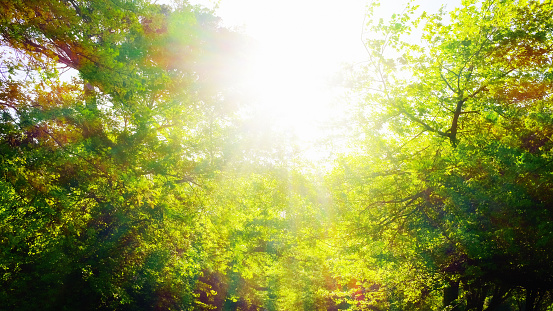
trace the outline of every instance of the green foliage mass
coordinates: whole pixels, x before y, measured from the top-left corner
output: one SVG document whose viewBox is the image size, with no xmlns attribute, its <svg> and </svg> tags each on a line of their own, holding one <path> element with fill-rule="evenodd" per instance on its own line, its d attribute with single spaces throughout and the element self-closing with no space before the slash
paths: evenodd
<svg viewBox="0 0 553 311">
<path fill-rule="evenodd" d="M 349 125 L 350 151 L 337 157 L 330 170 L 290 158 L 293 141 L 262 128 L 259 120 L 247 119 L 247 102 L 233 77 L 251 46 L 247 37 L 221 27 L 214 13 L 181 1 L 166 6 L 145 1 L 11 0 L 0 3 L 0 310 L 526 310 L 551 310 L 553 302 L 553 182 L 552 165 L 553 5 L 550 1 L 465 1 L 451 12 L 421 13 L 414 4 L 387 19 L 376 19 L 377 3 L 369 6 L 366 43 L 368 61 L 354 77 L 360 101 L 354 104 Z"/>
<path fill-rule="evenodd" d="M 363 282 L 380 284 L 379 290 L 387 297 L 385 301 L 374 301 L 376 308 L 408 310 L 494 310 L 499 309 L 544 310 L 551 304 L 552 274 L 550 250 L 552 246 L 551 173 L 551 80 L 552 4 L 547 1 L 464 1 L 462 7 L 447 13 L 417 15 L 416 7 L 408 7 L 403 15 L 395 15 L 387 22 L 381 21 L 368 22 L 371 34 L 366 43 L 370 58 L 359 87 L 366 97 L 359 107 L 357 154 L 345 156 L 332 175 L 336 207 L 350 211 L 341 214 L 345 234 L 355 236 L 356 244 L 370 249 L 358 259 L 367 261 L 367 269 L 379 272 L 374 276 L 359 275 Z"/>
<path fill-rule="evenodd" d="M 172 7 L 139 1 L 52 1 L 4 1 L 1 5 L 1 35 L 2 49 L 0 161 L 1 173 L 0 230 L 1 242 L 0 271 L 0 308 L 8 310 L 135 310 L 195 308 L 195 284 L 207 255 L 201 229 L 197 225 L 202 204 L 203 182 L 221 164 L 222 152 L 212 141 L 223 140 L 225 121 L 238 111 L 227 107 L 220 100 L 225 91 L 217 77 L 211 77 L 203 68 L 207 64 L 222 72 L 224 63 L 214 63 L 215 57 L 229 62 L 239 55 L 231 50 L 220 50 L 229 40 L 239 45 L 240 36 L 220 27 L 211 13 L 182 3 Z M 214 134 L 208 136 L 202 133 L 209 130 Z"/>
</svg>

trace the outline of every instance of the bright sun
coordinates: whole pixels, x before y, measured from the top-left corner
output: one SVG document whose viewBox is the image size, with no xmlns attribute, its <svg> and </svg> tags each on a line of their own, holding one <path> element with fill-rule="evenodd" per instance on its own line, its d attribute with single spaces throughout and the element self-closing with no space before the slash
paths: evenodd
<svg viewBox="0 0 553 311">
<path fill-rule="evenodd" d="M 279 124 L 282 130 L 294 133 L 301 142 L 316 144 L 316 140 L 326 135 L 319 126 L 332 121 L 345 110 L 335 98 L 340 91 L 335 82 L 342 64 L 353 64 L 365 62 L 367 57 L 362 38 L 364 18 L 367 12 L 366 5 L 373 0 L 287 0 L 271 1 L 249 0 L 221 0 L 216 11 L 225 26 L 238 28 L 257 41 L 259 47 L 256 59 L 249 59 L 246 67 L 248 87 L 258 100 L 258 106 L 275 124 Z M 385 18 L 405 6 L 406 0 L 381 2 L 378 15 Z M 422 10 L 435 10 L 444 4 L 441 0 L 428 0 L 421 4 Z M 216 0 L 191 0 L 192 3 L 212 7 Z M 451 0 L 452 4 L 459 0 Z"/>
<path fill-rule="evenodd" d="M 260 1 L 256 0 L 223 0 L 216 11 L 225 25 L 239 28 L 256 40 L 259 45 L 255 59 L 248 60 L 248 86 L 259 102 L 259 108 L 283 130 L 294 133 L 301 141 L 308 142 L 321 137 L 319 126 L 335 117 L 339 107 L 331 107 L 332 99 L 336 95 L 337 89 L 332 87 L 332 82 L 342 63 L 353 62 L 364 57 L 364 50 L 360 38 L 366 0 L 323 1 L 301 0 Z M 205 1 L 197 1 L 202 4 L 209 6 Z"/>
<path fill-rule="evenodd" d="M 262 110 L 272 118 L 276 119 L 282 130 L 291 130 L 302 140 L 308 140 L 317 137 L 317 128 L 316 124 L 322 121 L 331 114 L 329 110 L 331 94 L 329 86 L 325 89 L 326 78 L 330 73 L 324 71 L 322 66 L 317 66 L 313 60 L 292 50 L 286 50 L 275 47 L 261 49 L 253 63 L 249 87 L 259 100 L 258 104 Z"/>
</svg>

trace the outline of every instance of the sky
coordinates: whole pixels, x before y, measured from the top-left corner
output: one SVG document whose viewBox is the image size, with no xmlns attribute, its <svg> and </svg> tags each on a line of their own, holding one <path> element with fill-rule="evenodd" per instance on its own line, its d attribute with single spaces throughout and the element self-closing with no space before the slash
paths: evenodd
<svg viewBox="0 0 553 311">
<path fill-rule="evenodd" d="M 346 104 L 341 96 L 344 90 L 336 86 L 336 79 L 343 64 L 359 64 L 367 59 L 366 52 L 361 39 L 368 0 L 281 0 L 277 1 L 261 0 L 221 0 L 215 11 L 225 26 L 237 29 L 254 38 L 259 43 L 259 52 L 249 65 L 254 68 L 250 86 L 259 96 L 259 106 L 285 130 L 294 132 L 300 141 L 311 142 L 321 138 L 324 134 L 319 128 L 321 124 L 327 123 L 339 115 Z M 385 16 L 403 11 L 406 0 L 387 0 L 382 3 L 379 11 Z M 460 0 L 439 1 L 435 0 L 420 1 L 422 10 L 437 11 L 441 5 L 455 6 Z M 211 0 L 189 0 L 193 4 L 200 4 L 212 9 L 216 3 Z"/>
<path fill-rule="evenodd" d="M 257 0 L 221 0 L 216 12 L 226 26 L 239 28 L 265 45 L 274 49 L 279 52 L 298 53 L 298 57 L 310 56 L 311 60 L 330 60 L 348 60 L 352 57 L 359 56 L 363 49 L 360 39 L 360 34 L 365 13 L 366 0 L 319 1 L 313 0 L 281 0 L 277 1 Z M 213 7 L 212 0 L 192 0 L 191 2 Z"/>
<path fill-rule="evenodd" d="M 340 69 L 341 64 L 358 61 L 364 58 L 364 48 L 360 38 L 365 12 L 366 0 L 317 1 L 311 0 L 281 0 L 277 1 L 243 0 L 222 0 L 216 12 L 222 19 L 224 25 L 235 28 L 254 38 L 258 42 L 259 54 L 252 61 L 254 69 L 250 87 L 259 95 L 260 105 L 283 129 L 293 132 L 302 140 L 306 141 L 316 139 L 320 132 L 317 125 L 325 122 L 337 109 L 332 103 L 338 92 L 329 85 Z M 208 7 L 214 6 L 208 1 L 196 1 Z"/>
</svg>

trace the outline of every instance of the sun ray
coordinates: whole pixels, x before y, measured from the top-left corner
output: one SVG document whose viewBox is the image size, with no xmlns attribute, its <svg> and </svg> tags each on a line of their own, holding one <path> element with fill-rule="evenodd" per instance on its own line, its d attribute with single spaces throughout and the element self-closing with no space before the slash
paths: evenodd
<svg viewBox="0 0 553 311">
<path fill-rule="evenodd" d="M 267 2 L 248 0 L 228 0 L 221 2 L 217 11 L 226 25 L 235 26 L 242 29 L 257 42 L 256 54 L 243 67 L 240 77 L 246 79 L 249 91 L 256 98 L 258 109 L 262 110 L 284 131 L 292 132 L 301 141 L 312 141 L 320 138 L 319 125 L 336 116 L 338 107 L 330 105 L 336 92 L 329 83 L 339 69 L 342 62 L 351 62 L 364 57 L 364 50 L 359 36 L 365 11 L 365 0 L 352 0 L 341 2 L 291 1 Z"/>
</svg>

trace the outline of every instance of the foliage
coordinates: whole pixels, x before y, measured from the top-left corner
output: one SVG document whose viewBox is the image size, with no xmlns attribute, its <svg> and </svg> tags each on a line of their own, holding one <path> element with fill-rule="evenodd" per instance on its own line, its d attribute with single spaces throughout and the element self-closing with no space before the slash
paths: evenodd
<svg viewBox="0 0 553 311">
<path fill-rule="evenodd" d="M 0 183 L 1 278 L 0 295 L 4 308 L 22 310 L 153 309 L 172 309 L 193 308 L 195 281 L 201 270 L 200 263 L 206 255 L 196 223 L 201 202 L 198 198 L 202 181 L 215 169 L 222 152 L 214 149 L 212 141 L 221 140 L 222 130 L 238 108 L 220 100 L 225 91 L 221 86 L 221 77 L 211 75 L 204 68 L 209 64 L 214 71 L 226 72 L 225 64 L 239 56 L 228 47 L 228 41 L 238 46 L 240 37 L 218 26 L 217 21 L 209 12 L 181 3 L 173 7 L 140 1 L 2 1 L 0 27 L 2 47 L 0 165 L 2 173 Z M 213 132 L 210 136 L 203 134 L 207 129 Z"/>
<path fill-rule="evenodd" d="M 420 13 L 414 5 L 388 19 L 376 19 L 377 4 L 370 5 L 366 45 L 369 60 L 355 78 L 360 100 L 348 125 L 351 147 L 337 159 L 331 171 L 297 158 L 292 140 L 276 132 L 246 104 L 236 74 L 253 43 L 242 35 L 221 27 L 213 13 L 181 1 L 165 6 L 145 1 L 16 0 L 0 2 L 0 285 L 2 310 L 443 310 L 549 310 L 553 302 L 553 249 L 552 92 L 553 4 L 549 1 L 466 1 L 452 12 Z"/>
<path fill-rule="evenodd" d="M 540 310 L 547 306 L 545 299 L 551 293 L 553 276 L 550 266 L 551 230 L 551 128 L 550 124 L 551 78 L 552 6 L 550 2 L 530 1 L 464 1 L 463 6 L 447 14 L 442 11 L 436 14 L 423 13 L 415 20 L 416 7 L 408 7 L 403 14 L 395 15 L 387 22 L 382 20 L 369 23 L 371 34 L 366 43 L 370 59 L 364 81 L 359 87 L 366 97 L 357 119 L 360 128 L 358 154 L 345 157 L 332 177 L 336 203 L 348 234 L 357 238 L 348 240 L 369 248 L 367 253 L 357 251 L 360 260 L 366 260 L 368 267 L 379 273 L 371 279 L 382 283 L 381 290 L 389 296 L 387 309 L 420 309 L 491 310 L 525 293 L 526 310 Z M 417 32 L 422 43 L 412 43 Z"/>
</svg>

